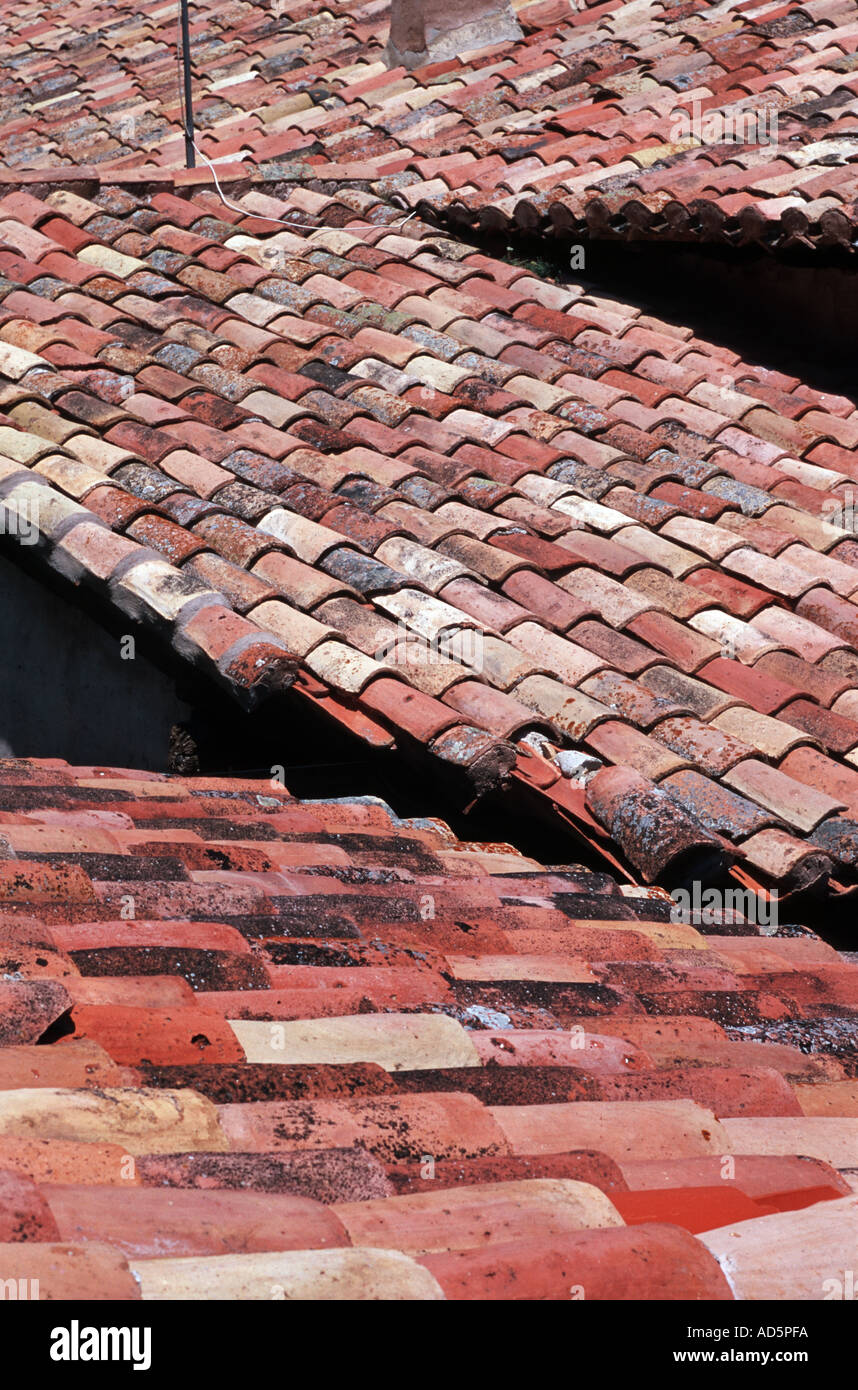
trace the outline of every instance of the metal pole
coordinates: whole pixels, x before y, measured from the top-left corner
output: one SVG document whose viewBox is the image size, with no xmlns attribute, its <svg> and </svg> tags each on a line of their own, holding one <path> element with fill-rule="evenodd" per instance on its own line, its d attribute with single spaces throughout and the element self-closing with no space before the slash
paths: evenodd
<svg viewBox="0 0 858 1390">
<path fill-rule="evenodd" d="M 181 0 L 181 34 L 184 86 L 184 107 L 186 168 L 195 168 L 194 129 L 190 57 L 188 0 Z"/>
</svg>

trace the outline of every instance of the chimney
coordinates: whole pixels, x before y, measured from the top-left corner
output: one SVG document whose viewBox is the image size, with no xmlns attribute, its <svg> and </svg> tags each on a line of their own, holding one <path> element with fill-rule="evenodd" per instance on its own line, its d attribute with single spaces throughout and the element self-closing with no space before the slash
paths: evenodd
<svg viewBox="0 0 858 1390">
<path fill-rule="evenodd" d="M 392 0 L 390 34 L 385 58 L 390 66 L 402 66 L 412 69 L 434 62 L 447 60 L 466 52 L 505 42 L 513 42 L 524 37 L 508 0 Z"/>
</svg>

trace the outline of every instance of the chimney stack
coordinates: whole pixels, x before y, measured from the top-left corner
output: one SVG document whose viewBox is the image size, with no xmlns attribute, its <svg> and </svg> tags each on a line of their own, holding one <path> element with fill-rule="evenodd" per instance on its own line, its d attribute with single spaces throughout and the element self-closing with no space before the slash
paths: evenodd
<svg viewBox="0 0 858 1390">
<path fill-rule="evenodd" d="M 509 0 L 392 0 L 390 32 L 386 56 L 389 67 L 402 66 L 412 69 L 434 62 L 447 60 L 466 52 L 505 42 L 513 42 L 523 37 Z"/>
</svg>

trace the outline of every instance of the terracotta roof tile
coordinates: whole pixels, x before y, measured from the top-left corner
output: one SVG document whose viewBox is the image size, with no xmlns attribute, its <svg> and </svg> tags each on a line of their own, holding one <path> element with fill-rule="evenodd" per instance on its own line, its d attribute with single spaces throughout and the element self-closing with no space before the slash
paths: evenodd
<svg viewBox="0 0 858 1390">
<path fill-rule="evenodd" d="M 435 1297 L 485 1297 L 519 1278 L 516 1297 L 541 1289 L 545 1297 L 575 1250 L 597 1281 L 597 1297 L 618 1297 L 629 1258 L 656 1258 L 652 1297 L 672 1278 L 678 1295 L 725 1296 L 712 1220 L 740 1221 L 763 1239 L 772 1211 L 809 1213 L 818 1225 L 832 1201 L 839 1210 L 855 1102 L 850 1048 L 837 1056 L 744 1039 L 709 1020 L 705 997 L 720 1000 L 764 1028 L 777 999 L 803 999 L 833 1025 L 855 1007 L 854 967 L 811 935 L 702 934 L 689 925 L 648 920 L 659 900 L 626 896 L 607 876 L 573 866 L 547 871 L 499 846 L 459 845 L 440 822 L 400 820 L 381 802 L 296 802 L 284 791 L 261 798 L 252 780 L 172 779 L 103 769 L 7 762 L 1 769 L 4 838 L 16 844 L 16 899 L 27 903 L 30 877 L 67 854 L 70 834 L 84 859 L 134 856 L 133 878 L 175 887 L 208 877 L 195 850 L 250 856 L 243 871 L 218 872 L 220 920 L 178 920 L 175 896 L 162 896 L 158 915 L 125 923 L 98 906 L 79 917 L 77 881 L 57 882 L 46 925 L 13 918 L 19 953 L 26 939 L 39 943 L 51 975 L 4 986 L 0 1048 L 0 1220 L 15 1213 L 15 1246 L 38 1242 L 51 1288 L 63 1288 L 74 1244 L 99 1256 L 98 1281 L 113 1296 L 171 1297 L 207 1272 L 226 1296 L 254 1296 L 255 1282 L 277 1267 L 317 1297 L 329 1296 L 314 1250 L 341 1259 L 377 1250 L 396 1266 L 385 1267 L 384 1297 L 414 1296 L 414 1258 L 436 1272 Z M 751 847 L 767 821 L 756 805 L 687 770 L 661 784 L 667 796 Z M 304 899 L 294 865 L 379 866 L 391 852 L 409 878 L 383 891 L 351 893 L 336 877 L 307 879 Z M 591 800 L 599 815 L 652 792 L 620 770 Z M 270 925 L 262 936 L 246 915 L 246 883 L 267 897 Z M 120 1198 L 115 1171 L 122 1155 L 135 1155 L 136 1179 Z M 733 1182 L 712 1182 L 725 1151 L 752 1155 L 737 1159 Z M 67 1010 L 76 1036 L 49 1042 L 53 1022 Z M 169 831 L 171 805 L 197 829 Z M 787 1277 L 771 1253 L 759 1277 Z M 422 1165 L 432 1155 L 438 1189 L 428 1190 Z M 432 894 L 436 916 L 422 921 L 416 905 Z M 676 1006 L 699 1000 L 700 1017 L 677 1017 Z M 316 924 L 308 938 L 301 929 L 305 901 Z M 342 912 L 364 925 L 342 936 Z M 475 923 L 490 910 L 493 937 Z"/>
<path fill-rule="evenodd" d="M 851 16 L 842 2 L 715 13 L 698 4 L 641 16 L 619 6 L 524 6 L 522 40 L 409 72 L 383 68 L 383 27 L 367 9 L 294 4 L 273 39 L 260 15 L 211 15 L 193 27 L 201 146 L 218 164 L 225 205 L 206 168 L 184 172 L 172 17 L 118 8 L 43 18 L 27 0 L 4 53 L 0 219 L 0 493 L 7 551 L 78 599 L 85 590 L 240 704 L 294 722 L 312 705 L 365 757 L 411 758 L 421 787 L 465 786 L 465 805 L 486 795 L 511 827 L 536 814 L 630 883 L 722 882 L 840 902 L 858 882 L 858 547 L 836 517 L 855 475 L 855 403 L 761 366 L 643 309 L 474 250 L 468 233 L 713 244 L 848 259 L 853 251 Z M 789 934 L 748 957 L 728 942 L 759 942 L 753 924 L 724 919 L 722 940 L 670 919 L 671 902 L 557 879 L 507 846 L 461 845 L 433 822 L 408 825 L 380 807 L 263 806 L 236 782 L 222 786 L 236 824 L 218 829 L 211 783 L 164 784 L 141 774 L 12 763 L 0 771 L 0 907 L 20 976 L 0 988 L 0 1160 L 34 1179 L 0 1202 L 43 1222 L 44 1288 L 64 1290 L 72 1249 L 87 1279 L 135 1294 L 125 1255 L 137 1261 L 146 1296 L 220 1287 L 236 1295 L 276 1282 L 326 1297 L 332 1276 L 401 1296 L 481 1296 L 510 1287 L 556 1291 L 576 1260 L 610 1297 L 639 1269 L 639 1288 L 727 1294 L 718 1259 L 688 1232 L 696 1203 L 761 1237 L 743 1279 L 777 1267 L 764 1201 L 799 1184 L 713 1195 L 707 1151 L 845 1162 L 855 1098 L 765 1030 L 831 1022 L 826 1048 L 837 1049 L 856 1003 L 851 967 L 777 957 Z M 232 1185 L 365 1210 L 401 1253 L 337 1249 L 338 1275 L 320 1267 L 310 1234 L 289 1250 L 282 1225 L 254 1255 L 226 1253 L 245 1216 L 205 1190 L 208 1152 L 217 1194 Z M 383 1192 L 383 1168 L 418 1164 L 427 1151 L 441 1164 L 498 1163 L 486 1183 L 498 1211 L 493 1284 L 473 1232 L 420 1191 Z M 152 1250 L 157 1202 L 122 1211 L 109 1191 L 112 1145 L 141 1157 L 193 1198 L 184 1218 L 191 1268 Z M 585 1184 L 582 1209 L 603 1211 L 596 1174 L 657 1163 L 667 1191 L 618 1203 L 623 1226 L 574 1231 L 577 1196 L 533 1184 Z M 774 99 L 780 141 L 677 139 L 677 115 L 699 124 Z M 583 1017 L 614 1070 L 557 1058 L 557 1037 Z M 597 1148 L 589 1173 L 524 1168 L 532 1151 Z M 129 883 L 155 929 L 130 942 L 116 914 Z M 43 1186 L 92 1193 L 59 1222 Z M 379 965 L 366 942 L 387 931 L 389 950 L 422 953 Z M 616 1048 L 641 1049 L 633 1087 Z M 278 1023 L 296 1056 L 267 1056 Z M 335 1214 L 310 1213 L 306 1230 L 337 1231 Z M 488 1028 L 511 1065 L 487 1067 Z M 435 897 L 436 919 L 423 925 L 419 887 Z M 69 1019 L 81 1041 L 46 1044 Z M 803 1121 L 786 1093 L 801 1073 Z M 811 1214 L 833 1200 L 823 1172 Z M 44 1073 L 34 1079 L 31 1052 L 44 1039 Z M 44 941 L 21 926 L 36 911 Z"/>
</svg>

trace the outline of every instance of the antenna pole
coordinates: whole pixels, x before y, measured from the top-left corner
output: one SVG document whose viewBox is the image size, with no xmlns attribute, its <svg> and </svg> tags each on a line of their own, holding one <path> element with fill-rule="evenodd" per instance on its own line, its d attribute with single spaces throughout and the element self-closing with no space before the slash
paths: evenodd
<svg viewBox="0 0 858 1390">
<path fill-rule="evenodd" d="M 195 168 L 194 131 L 190 54 L 188 0 L 180 0 L 181 22 L 181 36 L 183 67 L 184 95 L 184 125 L 186 168 Z"/>
</svg>

